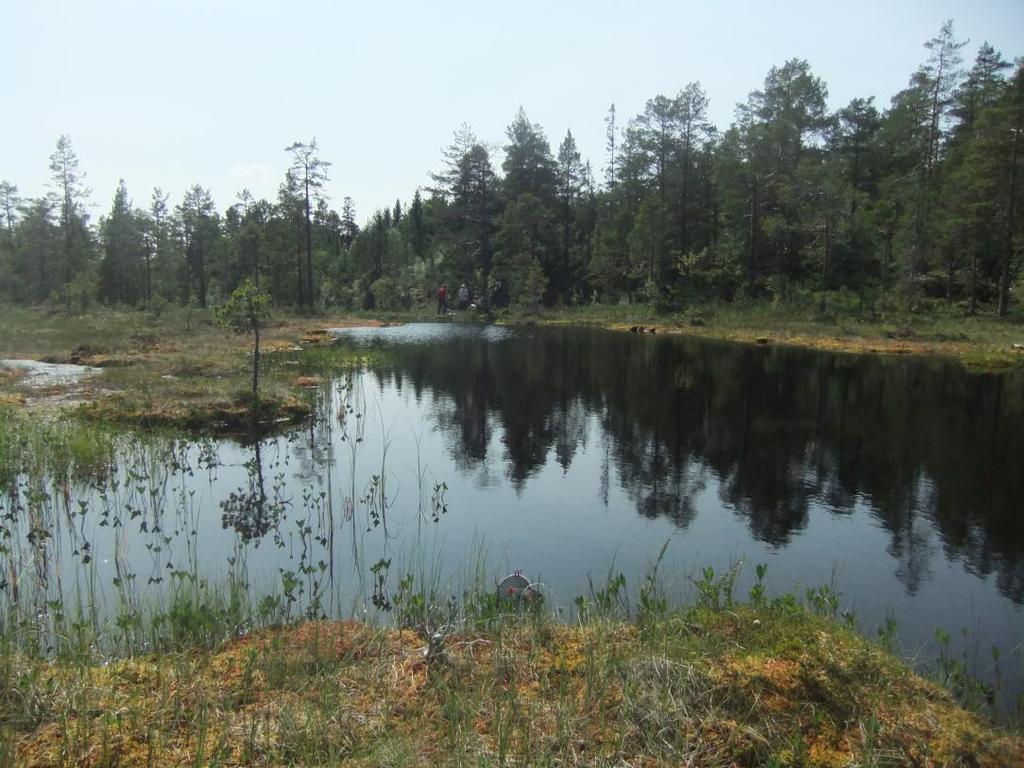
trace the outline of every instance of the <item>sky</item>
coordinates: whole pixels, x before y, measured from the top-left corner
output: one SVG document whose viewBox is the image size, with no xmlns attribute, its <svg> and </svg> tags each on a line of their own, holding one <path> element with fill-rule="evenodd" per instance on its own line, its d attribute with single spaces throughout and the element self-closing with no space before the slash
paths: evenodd
<svg viewBox="0 0 1024 768">
<path fill-rule="evenodd" d="M 690 81 L 700 81 L 710 98 L 710 117 L 721 129 L 730 125 L 736 103 L 761 86 L 769 69 L 794 57 L 804 58 L 828 85 L 830 106 L 838 108 L 857 96 L 873 96 L 883 108 L 928 55 L 922 45 L 950 18 L 969 67 L 981 42 L 988 41 L 1009 60 L 1024 54 L 1024 0 L 862 0 L 858 2 L 646 1 L 457 2 L 446 0 L 287 3 L 256 0 L 0 0 L 0 40 L 5 72 L 0 89 L 0 179 L 16 184 L 23 198 L 47 192 L 49 158 L 61 133 L 69 135 L 90 189 L 94 219 L 107 212 L 120 177 L 136 205 L 147 207 L 153 186 L 161 186 L 175 205 L 192 183 L 211 189 L 220 209 L 232 204 L 241 188 L 272 200 L 290 162 L 284 147 L 316 138 L 323 159 L 333 163 L 326 191 L 334 208 L 351 195 L 360 221 L 399 198 L 406 204 L 441 166 L 441 154 L 462 122 L 495 149 L 495 164 L 500 164 L 506 128 L 520 106 L 548 135 L 554 153 L 569 129 L 596 172 L 604 165 L 605 115 L 614 102 L 621 127 L 657 94 L 674 95 Z"/>
</svg>

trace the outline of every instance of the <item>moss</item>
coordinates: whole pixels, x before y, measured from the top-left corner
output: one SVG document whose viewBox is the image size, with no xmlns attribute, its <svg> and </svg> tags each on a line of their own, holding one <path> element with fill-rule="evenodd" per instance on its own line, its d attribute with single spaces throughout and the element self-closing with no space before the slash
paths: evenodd
<svg viewBox="0 0 1024 768">
<path fill-rule="evenodd" d="M 149 428 L 175 429 L 197 434 L 264 434 L 277 428 L 301 422 L 311 417 L 312 407 L 308 402 L 290 395 L 263 395 L 255 399 L 248 393 L 242 393 L 229 400 L 207 402 L 199 401 L 185 402 L 163 401 L 147 404 L 126 398 L 112 397 L 80 405 L 76 413 L 87 419 L 107 423 Z"/>
<path fill-rule="evenodd" d="M 30 678 L 38 682 L 37 716 L 14 732 L 7 711 L 3 736 L 20 766 L 105 763 L 171 765 L 215 759 L 221 765 L 351 763 L 355 765 L 531 764 L 736 765 L 968 764 L 983 766 L 1018 766 L 1024 758 L 1024 740 L 959 709 L 945 692 L 915 675 L 899 661 L 838 624 L 803 612 L 738 607 L 732 610 L 675 612 L 639 628 L 627 622 L 602 620 L 571 626 L 533 620 L 508 623 L 499 630 L 448 635 L 443 662 L 427 663 L 424 638 L 411 630 L 385 629 L 354 621 L 321 621 L 259 631 L 214 651 L 154 656 L 99 665 L 38 663 Z"/>
<path fill-rule="evenodd" d="M 323 327 L 382 323 L 371 319 L 287 317 L 274 321 L 265 331 L 265 354 L 259 401 L 238 393 L 248 390 L 252 381 L 247 341 L 210 324 L 207 312 L 169 313 L 157 318 L 138 313 L 110 310 L 74 318 L 47 315 L 38 311 L 10 308 L 0 311 L 0 321 L 7 320 L 11 330 L 0 353 L 91 365 L 103 369 L 101 374 L 80 383 L 26 391 L 20 376 L 0 370 L 0 404 L 30 407 L 34 413 L 70 410 L 89 421 L 206 434 L 259 434 L 306 419 L 311 414 L 310 396 L 325 352 L 319 352 L 334 340 Z M 337 370 L 347 363 L 338 354 L 331 354 L 330 365 Z M 304 355 L 312 356 L 308 364 L 302 360 Z"/>
<path fill-rule="evenodd" d="M 847 311 L 840 317 L 821 313 L 814 307 L 763 302 L 695 307 L 680 313 L 657 314 L 647 305 L 605 306 L 599 305 L 545 310 L 527 315 L 516 312 L 501 312 L 498 321 L 509 324 L 589 325 L 624 331 L 643 328 L 648 332 L 678 334 L 751 343 L 791 345 L 828 351 L 861 354 L 923 355 L 949 357 L 977 370 L 999 370 L 1024 365 L 1024 328 L 1020 323 L 991 317 L 967 317 L 947 307 L 929 314 L 898 312 L 882 315 L 870 310 Z"/>
</svg>

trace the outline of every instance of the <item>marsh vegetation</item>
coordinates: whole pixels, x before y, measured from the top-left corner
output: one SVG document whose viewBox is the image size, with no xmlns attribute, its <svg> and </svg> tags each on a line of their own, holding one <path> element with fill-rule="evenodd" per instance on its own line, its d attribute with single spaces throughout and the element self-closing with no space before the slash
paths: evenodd
<svg viewBox="0 0 1024 768">
<path fill-rule="evenodd" d="M 268 327 L 267 387 L 302 398 L 312 415 L 300 424 L 233 438 L 175 423 L 142 430 L 78 405 L 60 409 L 16 378 L 4 383 L 9 401 L 0 408 L 4 751 L 8 764 L 212 762 L 508 763 L 697 762 L 864 764 L 934 759 L 1013 765 L 1021 744 L 982 721 L 1019 722 L 1023 550 L 1013 519 L 1019 482 L 1021 379 L 1016 372 L 978 373 L 942 359 L 837 355 L 788 347 L 580 329 L 437 324 L 337 330 L 335 344 L 314 343 L 308 319 Z M 113 316 L 94 342 L 124 361 L 82 384 L 94 401 L 151 398 L 247 389 L 251 372 L 243 341 L 199 317 L 172 319 L 147 356 Z M 498 599 L 495 579 L 517 566 L 541 582 L 545 602 L 525 613 Z M 212 361 L 181 379 L 161 378 L 180 358 Z M 62 337 L 20 342 L 54 349 L 76 348 Z"/>
</svg>

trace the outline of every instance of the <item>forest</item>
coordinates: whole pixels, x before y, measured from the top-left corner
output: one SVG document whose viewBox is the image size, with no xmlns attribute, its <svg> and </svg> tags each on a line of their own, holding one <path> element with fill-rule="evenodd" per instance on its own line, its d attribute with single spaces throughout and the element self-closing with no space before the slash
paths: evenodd
<svg viewBox="0 0 1024 768">
<path fill-rule="evenodd" d="M 886 107 L 865 96 L 831 112 L 826 83 L 799 57 L 775 67 L 736 109 L 733 123 L 722 131 L 708 120 L 709 96 L 697 81 L 647 101 L 642 114 L 623 120 L 612 103 L 606 114 L 606 154 L 598 169 L 582 157 L 570 130 L 554 149 L 543 128 L 518 109 L 498 147 L 460 126 L 428 185 L 358 223 L 354 200 L 345 196 L 338 211 L 323 191 L 332 174 L 344 178 L 344 169 L 326 160 L 315 139 L 286 147 L 291 163 L 274 200 L 255 199 L 246 189 L 223 211 L 200 183 L 188 188 L 177 202 L 159 187 L 139 206 L 122 180 L 106 213 L 93 222 L 85 171 L 67 135 L 60 136 L 50 160 L 50 192 L 40 198 L 22 198 L 12 181 L 0 181 L 0 300 L 20 304 L 47 304 L 72 314 L 100 304 L 156 308 L 171 303 L 202 307 L 217 305 L 249 278 L 278 305 L 310 310 L 326 308 L 400 310 L 430 302 L 439 284 L 466 284 L 484 307 L 647 302 L 661 311 L 678 311 L 700 302 L 821 300 L 837 291 L 868 309 L 884 301 L 920 313 L 942 302 L 1005 316 L 1016 300 L 1024 229 L 1020 212 L 1024 184 L 1024 59 L 1012 64 L 987 43 L 966 63 L 951 20 L 924 47 L 923 62 Z"/>
</svg>

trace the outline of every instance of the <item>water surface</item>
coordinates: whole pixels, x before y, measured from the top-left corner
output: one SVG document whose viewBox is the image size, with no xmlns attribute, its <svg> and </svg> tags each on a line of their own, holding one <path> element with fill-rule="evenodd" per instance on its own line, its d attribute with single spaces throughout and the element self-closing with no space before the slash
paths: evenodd
<svg viewBox="0 0 1024 768">
<path fill-rule="evenodd" d="M 989 647 L 1020 653 L 1024 635 L 1024 375 L 975 374 L 945 360 L 851 355 L 571 328 L 505 328 L 440 323 L 337 331 L 339 352 L 355 347 L 372 352 L 364 372 L 326 377 L 312 425 L 256 445 L 221 442 L 128 441 L 112 476 L 48 492 L 42 504 L 26 478 L 4 503 L 17 531 L 7 565 L 40 599 L 81 589 L 75 574 L 87 557 L 102 600 L 122 601 L 125 575 L 134 579 L 133 599 L 143 602 L 182 573 L 199 572 L 212 581 L 240 574 L 251 590 L 272 592 L 292 577 L 296 608 L 341 615 L 370 609 L 371 565 L 390 558 L 389 590 L 408 569 L 446 593 L 456 593 L 481 561 L 490 579 L 516 567 L 543 584 L 550 604 L 569 614 L 575 597 L 620 571 L 633 590 L 668 541 L 660 572 L 679 598 L 693 593 L 691 577 L 707 565 L 720 572 L 743 560 L 738 592 L 745 595 L 756 563 L 767 563 L 769 592 L 780 593 L 832 584 L 862 630 L 871 635 L 889 617 L 896 618 L 901 645 L 908 653 L 935 654 L 935 628 L 951 631 L 983 674 L 993 672 Z M 32 526 L 53 532 L 41 553 Z"/>
</svg>

